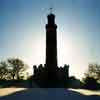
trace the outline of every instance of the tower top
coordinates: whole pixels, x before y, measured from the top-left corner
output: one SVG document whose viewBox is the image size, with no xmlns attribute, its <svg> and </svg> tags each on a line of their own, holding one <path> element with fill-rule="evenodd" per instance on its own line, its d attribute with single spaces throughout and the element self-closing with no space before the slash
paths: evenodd
<svg viewBox="0 0 100 100">
<path fill-rule="evenodd" d="M 49 8 L 50 12 L 48 15 L 49 20 L 50 18 L 54 19 L 55 17 L 55 15 L 53 13 L 53 8 L 51 8 L 53 7 Z"/>
<path fill-rule="evenodd" d="M 48 24 L 50 25 L 54 25 L 55 23 L 55 15 L 51 12 L 53 12 L 53 8 L 51 8 L 53 7 L 49 8 L 50 12 L 47 17 L 48 19 Z"/>
<path fill-rule="evenodd" d="M 52 6 L 49 10 L 50 10 L 50 14 L 52 14 L 53 10 Z"/>
</svg>

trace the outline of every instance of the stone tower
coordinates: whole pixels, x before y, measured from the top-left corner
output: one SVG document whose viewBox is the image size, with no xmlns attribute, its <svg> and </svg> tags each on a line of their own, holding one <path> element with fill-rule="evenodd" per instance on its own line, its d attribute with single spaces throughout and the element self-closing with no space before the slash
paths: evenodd
<svg viewBox="0 0 100 100">
<path fill-rule="evenodd" d="M 54 79 L 55 80 L 56 79 L 56 75 L 57 63 L 57 30 L 56 32 L 57 28 L 57 25 L 55 23 L 55 15 L 51 13 L 47 16 L 47 19 L 48 23 L 46 25 L 46 67 L 48 71 L 48 79 L 51 80 L 49 79 Z"/>
<path fill-rule="evenodd" d="M 47 23 L 45 29 L 46 27 L 46 59 L 45 64 L 43 67 L 41 63 L 37 68 L 37 66 L 33 66 L 34 70 L 34 72 L 33 79 L 36 84 L 38 84 L 38 86 L 43 87 L 49 87 L 47 88 L 54 87 L 63 87 L 67 86 L 65 85 L 69 78 L 69 65 L 65 65 L 64 67 L 58 67 L 57 60 L 57 25 L 55 23 L 55 15 L 51 12 L 52 13 L 48 14 L 47 19 Z"/>
</svg>

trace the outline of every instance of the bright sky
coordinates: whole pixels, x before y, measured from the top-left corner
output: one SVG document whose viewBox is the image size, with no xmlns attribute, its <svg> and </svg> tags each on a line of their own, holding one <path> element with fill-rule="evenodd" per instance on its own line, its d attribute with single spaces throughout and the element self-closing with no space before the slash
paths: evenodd
<svg viewBox="0 0 100 100">
<path fill-rule="evenodd" d="M 58 65 L 61 66 L 65 64 L 69 64 L 70 66 L 70 75 L 74 75 L 79 78 L 82 77 L 88 66 L 88 63 L 94 62 L 99 63 L 100 59 L 100 44 L 99 46 L 100 40 L 100 0 L 0 0 L 0 56 L 1 60 L 10 57 L 19 57 L 21 58 L 32 67 L 32 65 L 37 64 L 35 65 L 44 64 L 45 62 L 45 34 L 46 36 L 45 29 L 45 24 L 47 23 L 47 19 L 46 17 L 49 12 L 48 8 L 49 9 L 52 5 L 53 6 L 55 15 L 56 15 L 56 23 L 58 26 L 58 30 L 57 28 L 58 34 L 58 61 Z"/>
</svg>

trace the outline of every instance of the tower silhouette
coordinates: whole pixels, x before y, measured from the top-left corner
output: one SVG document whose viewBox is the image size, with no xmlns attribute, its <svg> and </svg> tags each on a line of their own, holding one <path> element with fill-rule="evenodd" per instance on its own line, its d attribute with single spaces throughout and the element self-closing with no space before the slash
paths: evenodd
<svg viewBox="0 0 100 100">
<path fill-rule="evenodd" d="M 56 75 L 57 63 L 57 33 L 56 28 L 57 30 L 57 25 L 55 23 L 55 15 L 51 13 L 47 16 L 48 22 L 46 25 L 46 66 L 48 70 L 48 79 L 51 80 L 52 79 L 53 81 L 53 78 L 56 79 Z"/>
<path fill-rule="evenodd" d="M 32 66 L 34 67 L 34 71 L 33 80 L 41 87 L 64 87 L 64 83 L 65 85 L 67 80 L 68 80 L 69 76 L 69 65 L 65 65 L 64 67 L 58 67 L 57 60 L 57 25 L 55 23 L 55 16 L 51 11 L 49 15 L 48 13 L 47 19 L 47 23 L 45 27 L 46 29 L 46 59 L 45 64 L 43 67 L 41 63 L 38 67 L 36 66 Z"/>
</svg>

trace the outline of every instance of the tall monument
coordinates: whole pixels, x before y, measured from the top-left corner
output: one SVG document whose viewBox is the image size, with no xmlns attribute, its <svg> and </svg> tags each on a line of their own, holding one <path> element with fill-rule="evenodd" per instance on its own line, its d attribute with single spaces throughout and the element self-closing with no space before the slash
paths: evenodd
<svg viewBox="0 0 100 100">
<path fill-rule="evenodd" d="M 33 68 L 34 66 L 34 71 L 33 80 L 41 87 L 65 87 L 66 81 L 68 80 L 69 76 L 69 65 L 65 65 L 64 67 L 58 67 L 57 60 L 57 25 L 55 23 L 55 15 L 51 12 L 50 12 L 47 17 L 47 23 L 45 29 L 46 27 L 46 58 L 45 65 L 44 67 L 41 63 L 38 67 L 34 65 Z"/>
<path fill-rule="evenodd" d="M 57 64 L 57 25 L 55 23 L 55 15 L 51 13 L 47 16 L 47 21 L 48 23 L 46 25 L 46 66 L 48 70 L 48 78 L 50 79 L 53 78 L 51 79 L 56 78 L 53 76 L 57 76 L 54 74 L 56 74 Z"/>
</svg>

